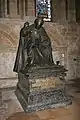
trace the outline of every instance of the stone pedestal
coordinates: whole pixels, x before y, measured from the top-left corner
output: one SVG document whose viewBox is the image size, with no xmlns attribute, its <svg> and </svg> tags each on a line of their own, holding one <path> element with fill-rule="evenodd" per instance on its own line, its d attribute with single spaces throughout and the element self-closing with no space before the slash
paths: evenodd
<svg viewBox="0 0 80 120">
<path fill-rule="evenodd" d="M 16 92 L 15 92 L 17 97 L 23 108 L 25 112 L 31 112 L 45 109 L 49 108 L 53 108 L 55 107 L 67 105 L 71 103 L 71 101 L 69 97 L 67 96 L 65 88 L 64 81 L 63 83 L 60 79 L 64 80 L 64 78 L 66 70 L 61 66 L 49 66 L 47 67 L 34 67 L 28 70 L 28 72 L 22 73 L 23 72 L 18 73 L 18 77 L 19 81 L 17 85 Z"/>
</svg>

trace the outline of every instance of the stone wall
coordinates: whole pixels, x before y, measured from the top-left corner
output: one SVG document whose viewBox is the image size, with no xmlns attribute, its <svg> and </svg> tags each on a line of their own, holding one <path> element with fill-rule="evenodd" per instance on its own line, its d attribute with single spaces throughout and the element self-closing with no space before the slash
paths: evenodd
<svg viewBox="0 0 80 120">
<path fill-rule="evenodd" d="M 56 52 L 58 49 L 60 57 L 60 59 L 59 57 L 61 64 L 62 64 L 68 69 L 67 78 L 67 79 L 71 79 L 76 77 L 80 77 L 79 72 L 80 64 L 79 60 L 80 62 L 80 56 L 79 58 L 80 52 L 79 54 L 80 49 L 79 51 L 80 43 L 80 37 L 79 32 L 80 34 L 80 28 L 79 24 L 78 24 L 75 22 L 71 23 L 70 21 L 70 23 L 62 25 L 63 24 L 55 24 L 53 23 L 49 25 L 51 26 L 46 28 L 48 29 L 46 29 L 51 38 L 52 38 L 53 48 L 55 48 Z M 54 58 L 55 60 L 55 55 Z M 54 47 L 56 46 L 56 48 Z M 63 57 L 64 55 L 64 59 Z M 56 45 L 55 44 L 56 42 Z"/>
</svg>

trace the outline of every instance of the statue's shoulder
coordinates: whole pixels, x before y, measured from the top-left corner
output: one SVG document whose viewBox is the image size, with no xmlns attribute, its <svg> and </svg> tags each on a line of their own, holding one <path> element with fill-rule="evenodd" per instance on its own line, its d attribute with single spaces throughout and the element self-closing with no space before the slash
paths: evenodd
<svg viewBox="0 0 80 120">
<path fill-rule="evenodd" d="M 33 29 L 35 27 L 34 24 L 32 24 L 28 26 L 30 27 L 28 28 Z"/>
<path fill-rule="evenodd" d="M 46 34 L 46 31 L 44 27 L 41 27 L 40 29 L 41 33 Z"/>
<path fill-rule="evenodd" d="M 21 28 L 20 32 L 22 32 L 24 28 Z"/>
<path fill-rule="evenodd" d="M 41 29 L 44 31 L 45 31 L 45 29 L 42 25 Z"/>
<path fill-rule="evenodd" d="M 24 34 L 24 30 L 25 31 L 27 30 L 23 27 L 22 29 L 21 27 L 20 34 Z"/>
</svg>

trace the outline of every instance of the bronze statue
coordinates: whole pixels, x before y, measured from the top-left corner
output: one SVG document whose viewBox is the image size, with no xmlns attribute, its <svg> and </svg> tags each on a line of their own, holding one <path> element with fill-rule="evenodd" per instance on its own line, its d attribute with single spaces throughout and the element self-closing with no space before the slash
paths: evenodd
<svg viewBox="0 0 80 120">
<path fill-rule="evenodd" d="M 44 22 L 43 18 L 36 18 L 34 22 L 35 23 L 31 25 L 30 26 L 28 22 L 25 23 L 23 28 L 21 29 L 20 33 L 20 37 L 18 49 L 17 55 L 14 68 L 14 71 L 17 72 L 27 69 L 32 66 L 32 67 L 35 66 L 41 66 L 50 65 L 54 65 L 52 54 L 52 49 L 50 39 L 45 30 L 42 26 L 44 23 Z"/>
<path fill-rule="evenodd" d="M 54 82 L 54 76 L 56 81 L 56 79 L 64 80 L 65 75 L 67 70 L 62 66 L 58 65 L 58 61 L 56 66 L 55 63 L 54 65 L 52 54 L 52 49 L 50 39 L 47 34 L 45 30 L 42 26 L 44 23 L 43 19 L 41 18 L 36 18 L 34 22 L 35 23 L 31 25 L 30 26 L 28 22 L 26 22 L 20 32 L 20 37 L 18 49 L 15 63 L 14 70 L 14 71 L 18 73 L 18 81 L 15 93 L 19 101 L 25 112 L 32 112 L 45 109 L 48 108 L 52 108 L 56 105 L 60 106 L 64 104 L 66 105 L 71 104 L 71 101 L 67 95 L 65 91 L 64 84 L 60 85 L 60 87 L 55 85 L 55 90 L 54 88 L 54 84 L 53 87 L 50 83 L 49 87 L 44 88 L 42 84 L 42 80 L 46 80 L 46 84 L 48 84 L 48 82 L 52 82 L 52 78 Z M 40 86 L 34 83 L 38 81 L 39 81 L 40 85 Z M 46 79 L 47 78 L 49 79 Z M 48 80 L 50 81 L 47 81 Z"/>
</svg>

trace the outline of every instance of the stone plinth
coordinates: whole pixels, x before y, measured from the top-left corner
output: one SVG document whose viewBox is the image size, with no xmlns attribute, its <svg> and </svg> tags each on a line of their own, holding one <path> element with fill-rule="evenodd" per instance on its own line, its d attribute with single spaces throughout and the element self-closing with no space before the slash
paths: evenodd
<svg viewBox="0 0 80 120">
<path fill-rule="evenodd" d="M 30 68 L 27 72 L 26 74 L 26 72 L 22 73 L 23 72 L 18 73 L 18 77 L 19 81 L 17 85 L 16 92 L 15 92 L 17 97 L 25 112 L 31 112 L 45 109 L 50 108 L 55 108 L 55 107 L 67 105 L 71 103 L 71 101 L 69 97 L 67 95 L 65 90 L 65 86 L 63 82 L 59 79 L 62 79 L 62 81 L 65 75 L 66 69 L 65 71 L 64 67 L 60 66 L 47 66 L 45 67 L 36 67 Z"/>
</svg>

